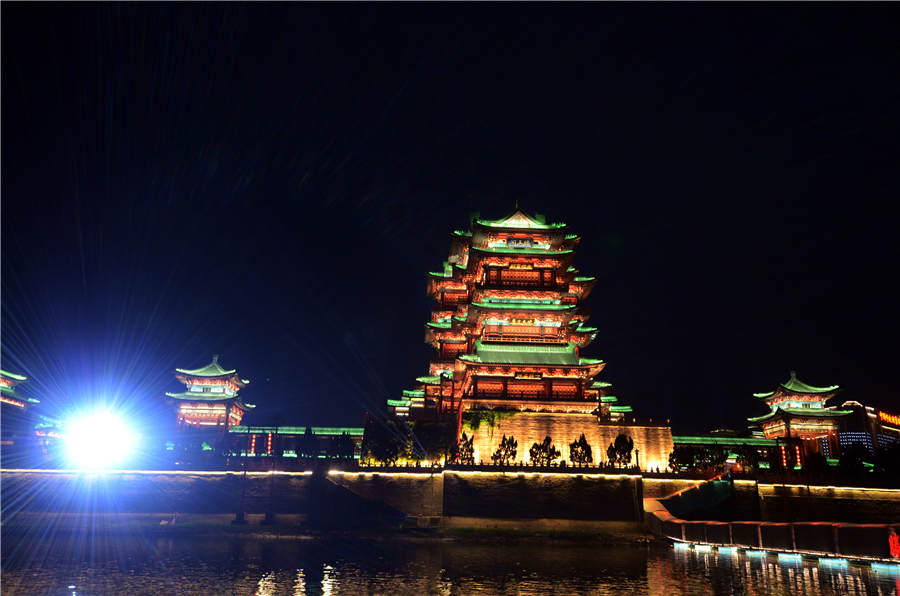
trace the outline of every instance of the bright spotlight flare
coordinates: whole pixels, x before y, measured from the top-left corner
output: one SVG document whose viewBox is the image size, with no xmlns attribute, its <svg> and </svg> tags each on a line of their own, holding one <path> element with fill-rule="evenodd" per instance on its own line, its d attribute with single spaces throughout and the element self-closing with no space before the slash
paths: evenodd
<svg viewBox="0 0 900 596">
<path fill-rule="evenodd" d="M 109 469 L 120 464 L 129 456 L 137 438 L 135 432 L 118 416 L 108 411 L 97 411 L 75 417 L 66 424 L 65 432 L 66 458 L 72 466 L 82 469 Z"/>
</svg>

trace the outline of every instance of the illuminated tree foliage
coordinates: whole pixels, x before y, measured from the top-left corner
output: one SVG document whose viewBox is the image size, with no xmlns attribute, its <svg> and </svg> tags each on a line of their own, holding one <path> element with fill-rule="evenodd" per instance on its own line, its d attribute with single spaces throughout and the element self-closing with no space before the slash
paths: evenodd
<svg viewBox="0 0 900 596">
<path fill-rule="evenodd" d="M 589 464 L 593 462 L 592 451 L 590 444 L 588 443 L 584 434 L 582 433 L 579 439 L 573 442 L 569 446 L 569 459 L 573 464 L 580 465 Z"/>
<path fill-rule="evenodd" d="M 474 434 L 472 438 L 467 437 L 466 433 L 462 433 L 462 436 L 459 442 L 457 450 L 457 460 L 460 464 L 467 465 L 474 465 L 475 462 L 474 457 L 474 448 L 473 444 L 474 438 Z"/>
<path fill-rule="evenodd" d="M 556 447 L 552 445 L 552 440 L 549 435 L 540 443 L 534 443 L 528 452 L 531 460 L 535 465 L 542 466 L 548 466 L 552 465 L 554 461 L 560 457 L 560 452 Z"/>
<path fill-rule="evenodd" d="M 491 457 L 491 459 L 495 464 L 502 465 L 508 465 L 513 462 L 514 462 L 517 454 L 517 440 L 511 435 L 508 437 L 504 434 L 498 448 Z"/>
</svg>

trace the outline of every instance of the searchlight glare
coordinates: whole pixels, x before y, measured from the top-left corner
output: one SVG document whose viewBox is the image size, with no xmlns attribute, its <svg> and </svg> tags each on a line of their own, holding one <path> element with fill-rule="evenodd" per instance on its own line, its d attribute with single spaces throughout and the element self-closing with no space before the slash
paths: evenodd
<svg viewBox="0 0 900 596">
<path fill-rule="evenodd" d="M 109 469 L 124 461 L 129 455 L 138 437 L 122 418 L 108 411 L 98 411 L 73 418 L 66 426 L 65 441 L 67 459 L 72 466 L 83 469 Z"/>
</svg>

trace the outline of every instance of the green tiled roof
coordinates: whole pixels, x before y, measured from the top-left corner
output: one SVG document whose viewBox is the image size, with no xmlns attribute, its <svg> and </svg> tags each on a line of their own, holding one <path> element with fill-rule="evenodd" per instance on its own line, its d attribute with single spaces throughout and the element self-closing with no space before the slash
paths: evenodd
<svg viewBox="0 0 900 596">
<path fill-rule="evenodd" d="M 614 403 L 618 401 L 616 396 L 603 396 L 600 398 L 602 403 Z"/>
<path fill-rule="evenodd" d="M 574 345 L 570 343 L 565 346 L 543 345 L 498 344 L 484 343 L 477 339 L 475 343 L 475 354 L 467 358 L 459 357 L 467 360 L 486 363 L 509 364 L 538 364 L 561 365 L 579 365 L 579 359 L 575 352 Z"/>
<path fill-rule="evenodd" d="M 214 355 L 211 363 L 203 367 L 196 369 L 185 369 L 175 368 L 176 372 L 190 376 L 201 377 L 216 377 L 235 374 L 237 369 L 227 370 L 220 366 L 218 362 L 218 355 Z M 249 381 L 241 379 L 243 383 L 247 384 Z"/>
<path fill-rule="evenodd" d="M 576 276 L 574 279 L 575 282 L 579 282 L 580 283 L 594 281 L 596 280 L 596 277 L 590 276 Z"/>
<path fill-rule="evenodd" d="M 555 223 L 547 224 L 544 217 L 540 215 L 531 216 L 516 208 L 516 211 L 508 216 L 497 220 L 477 219 L 475 220 L 478 224 L 490 227 L 494 227 L 524 229 L 557 229 L 565 227 L 566 223 Z"/>
<path fill-rule="evenodd" d="M 415 397 L 424 397 L 424 390 L 420 389 L 416 390 L 403 390 L 402 393 L 403 396 L 408 398 Z"/>
<path fill-rule="evenodd" d="M 762 422 L 775 417 L 780 413 L 784 413 L 791 416 L 825 418 L 831 418 L 844 416 L 852 413 L 852 410 L 821 409 L 822 408 L 776 408 L 776 410 L 765 415 L 747 419 L 751 422 Z"/>
<path fill-rule="evenodd" d="M 416 378 L 416 381 L 420 382 L 424 384 L 433 385 L 440 385 L 440 376 L 422 376 Z"/>
<path fill-rule="evenodd" d="M 490 309 L 515 310 L 566 310 L 575 309 L 577 305 L 554 304 L 518 303 L 514 302 L 476 302 L 471 305 L 478 307 Z"/>
<path fill-rule="evenodd" d="M 672 436 L 674 445 L 689 445 L 693 444 L 700 445 L 743 445 L 763 447 L 771 447 L 777 445 L 776 439 L 770 439 L 751 437 L 730 437 L 716 436 L 712 437 L 708 436 Z"/>
<path fill-rule="evenodd" d="M 235 425 L 228 428 L 230 433 L 247 434 L 251 433 L 256 434 L 276 433 L 283 434 L 305 434 L 307 427 L 297 426 L 251 426 Z M 340 435 L 345 433 L 349 435 L 361 436 L 365 429 L 361 427 L 311 427 L 313 435 Z"/>
<path fill-rule="evenodd" d="M 553 251 L 544 249 L 526 248 L 495 248 L 473 247 L 473 250 L 489 253 L 498 254 L 514 254 L 537 255 L 545 255 L 549 256 L 564 255 L 574 252 L 572 249 L 557 251 Z"/>
<path fill-rule="evenodd" d="M 612 386 L 612 384 L 607 382 L 600 381 L 596 381 L 592 383 L 591 387 L 594 388 L 607 388 Z"/>
<path fill-rule="evenodd" d="M 618 405 L 614 406 L 610 406 L 610 411 L 617 413 L 629 413 L 633 412 L 632 406 L 627 405 Z"/>
<path fill-rule="evenodd" d="M 450 323 L 428 322 L 427 321 L 426 325 L 431 328 L 438 329 L 448 329 L 452 328 Z"/>
<path fill-rule="evenodd" d="M 593 327 L 589 327 L 579 326 L 580 327 L 576 328 L 575 332 L 580 333 L 592 333 L 597 331 L 597 328 Z"/>
<path fill-rule="evenodd" d="M 461 237 L 469 237 L 473 236 L 471 231 L 459 230 L 453 230 L 453 235 Z"/>
<path fill-rule="evenodd" d="M 819 387 L 809 385 L 799 380 L 796 375 L 796 371 L 791 371 L 790 378 L 787 382 L 780 384 L 780 387 L 785 389 L 790 392 L 805 394 L 821 394 L 835 391 L 840 388 L 838 385 Z M 775 391 L 764 393 L 758 393 L 752 394 L 756 397 L 765 399 L 774 395 Z"/>
<path fill-rule="evenodd" d="M 388 399 L 387 402 L 388 406 L 395 407 L 409 407 L 412 401 L 408 399 L 404 399 L 398 400 Z"/>
<path fill-rule="evenodd" d="M 173 399 L 187 400 L 192 401 L 214 402 L 225 401 L 235 399 L 239 399 L 237 395 L 228 396 L 223 393 L 201 392 L 190 392 L 174 393 L 166 392 L 165 395 Z M 255 406 L 251 404 L 241 403 L 248 408 L 254 408 Z"/>
</svg>

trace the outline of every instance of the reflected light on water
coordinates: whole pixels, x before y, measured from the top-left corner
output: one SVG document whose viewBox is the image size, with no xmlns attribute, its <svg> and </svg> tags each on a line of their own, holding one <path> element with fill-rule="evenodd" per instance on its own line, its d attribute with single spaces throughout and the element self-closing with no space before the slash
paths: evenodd
<svg viewBox="0 0 900 596">
<path fill-rule="evenodd" d="M 369 540 L 349 537 L 301 540 L 255 540 L 236 537 L 166 539 L 147 541 L 131 536 L 98 540 L 92 552 L 84 552 L 75 538 L 51 540 L 51 547 L 41 545 L 40 552 L 3 542 L 3 594 L 71 594 L 77 585 L 77 596 L 116 594 L 254 594 L 258 596 L 324 596 L 342 594 L 489 594 L 544 595 L 549 593 L 614 595 L 753 594 L 764 596 L 863 594 L 897 596 L 898 569 L 895 565 L 823 564 L 811 558 L 786 564 L 775 555 L 748 556 L 742 551 L 691 549 L 688 544 L 675 549 L 652 546 L 583 544 L 559 541 L 455 542 L 392 540 Z"/>
</svg>

